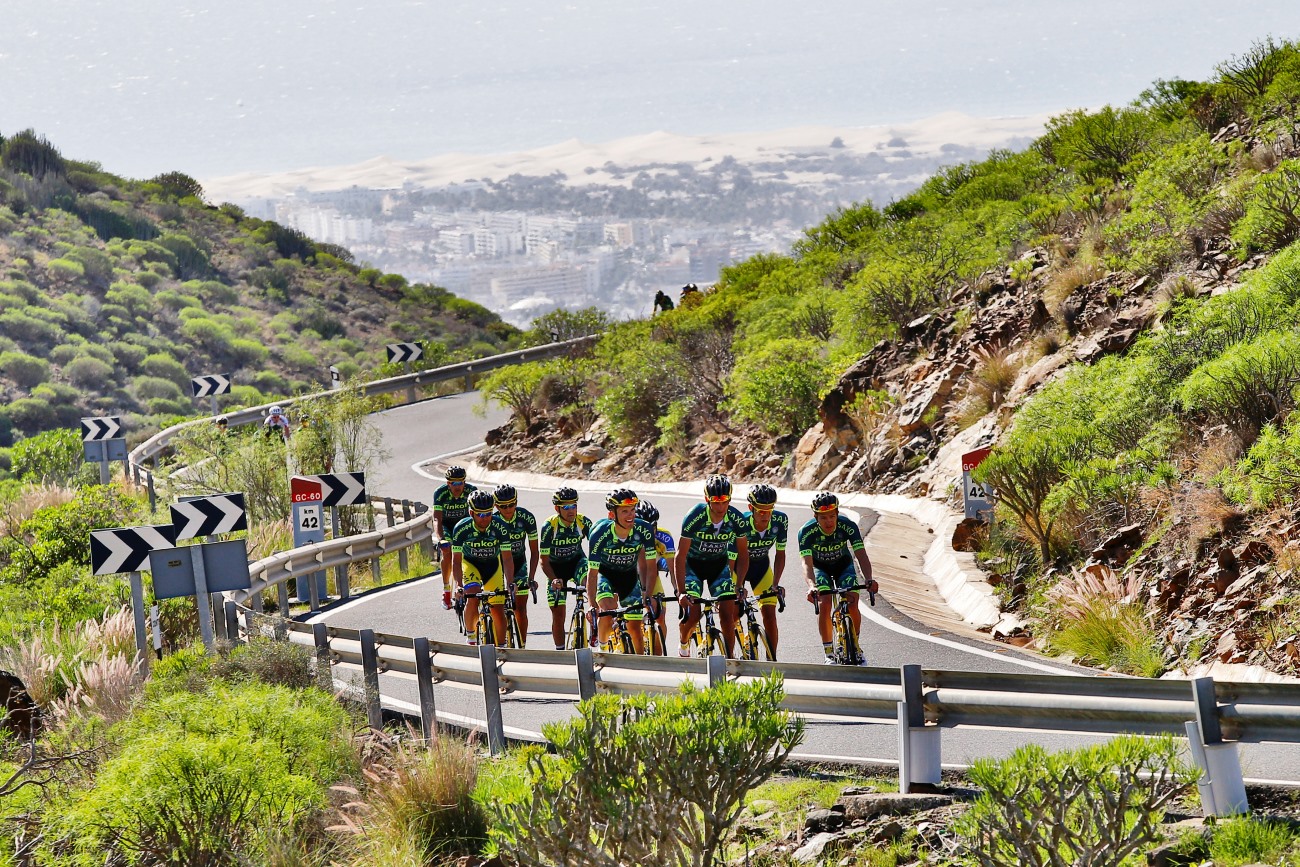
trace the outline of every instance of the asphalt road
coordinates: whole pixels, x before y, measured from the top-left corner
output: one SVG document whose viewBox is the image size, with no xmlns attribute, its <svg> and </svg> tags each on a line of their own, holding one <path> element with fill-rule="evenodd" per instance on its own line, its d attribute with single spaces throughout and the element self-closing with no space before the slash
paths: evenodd
<svg viewBox="0 0 1300 867">
<path fill-rule="evenodd" d="M 493 408 L 481 416 L 474 412 L 477 394 L 440 398 L 389 410 L 375 417 L 390 457 L 369 487 L 377 493 L 429 503 L 442 475 L 422 468 L 432 458 L 451 460 L 454 453 L 480 445 L 485 430 L 505 422 L 507 413 Z M 879 594 L 876 609 L 864 608 L 863 643 L 871 665 L 893 667 L 911 663 L 930 669 L 1003 672 L 1081 671 L 1001 645 L 980 642 L 917 623 L 890 606 L 887 587 Z M 461 642 L 456 617 L 440 607 L 441 581 L 434 577 L 380 590 L 318 615 L 318 619 L 335 626 Z M 853 720 L 809 718 L 807 738 L 799 752 L 804 756 L 895 763 L 898 750 L 896 725 Z M 789 589 L 787 610 L 781 617 L 780 659 L 792 662 L 820 662 L 823 656 L 812 609 L 800 592 L 803 582 L 793 536 L 811 515 L 807 508 L 778 504 L 790 516 L 791 536 L 784 582 Z M 1052 750 L 1096 742 L 1105 736 L 1023 730 L 960 727 L 943 731 L 943 765 L 967 765 L 973 758 L 1006 755 L 1025 742 L 1037 742 Z M 557 699 L 505 696 L 502 711 L 508 735 L 537 738 L 543 723 L 571 716 L 573 703 Z M 1300 749 L 1281 744 L 1242 745 L 1242 765 L 1247 777 L 1265 780 L 1300 780 Z M 470 726 L 483 717 L 483 698 L 478 691 L 440 684 L 435 692 L 439 714 Z M 698 499 L 678 494 L 645 494 L 661 511 L 661 527 L 676 533 L 684 514 Z M 548 611 L 542 596 L 530 607 L 529 648 L 551 649 Z M 418 706 L 414 681 L 384 674 L 380 687 L 387 701 Z M 553 514 L 549 490 L 519 486 L 520 503 L 541 521 Z M 594 519 L 603 515 L 603 492 L 582 492 L 579 510 Z M 869 542 L 887 552 L 889 539 L 871 535 Z"/>
</svg>

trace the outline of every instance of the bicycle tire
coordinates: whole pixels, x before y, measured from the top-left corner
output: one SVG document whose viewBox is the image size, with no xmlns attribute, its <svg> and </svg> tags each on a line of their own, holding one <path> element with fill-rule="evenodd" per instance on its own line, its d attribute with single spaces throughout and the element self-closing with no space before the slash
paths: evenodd
<svg viewBox="0 0 1300 867">
<path fill-rule="evenodd" d="M 725 645 L 721 631 L 717 627 L 710 630 L 708 643 L 709 647 L 709 651 L 704 655 L 709 656 L 715 655 L 722 656 L 726 656 Z"/>
<path fill-rule="evenodd" d="M 618 631 L 617 638 L 621 648 L 621 652 L 625 654 L 631 655 L 635 654 L 635 647 L 633 642 L 629 633 L 625 631 Z"/>
<path fill-rule="evenodd" d="M 644 639 L 645 655 L 656 656 L 663 655 L 665 646 L 664 635 L 660 630 L 661 628 L 657 622 L 644 621 L 643 631 Z"/>
<path fill-rule="evenodd" d="M 567 635 L 567 649 L 572 650 L 580 649 L 588 646 L 585 619 L 585 612 L 574 611 Z"/>
<path fill-rule="evenodd" d="M 751 658 L 757 660 L 759 649 L 763 654 L 763 658 L 767 661 L 776 662 L 776 655 L 772 648 L 771 644 L 764 628 L 756 624 L 751 631 L 751 642 L 754 654 Z"/>
<path fill-rule="evenodd" d="M 736 630 L 736 646 L 739 658 L 745 660 L 753 660 L 757 658 L 755 654 L 755 648 L 750 635 L 747 629 L 738 622 Z"/>
<path fill-rule="evenodd" d="M 702 631 L 698 623 L 695 628 L 691 633 L 689 637 L 689 642 L 692 648 L 691 655 L 696 656 L 703 657 L 707 656 L 704 646 L 704 639 Z"/>
<path fill-rule="evenodd" d="M 845 624 L 844 637 L 844 643 L 849 665 L 860 665 L 865 662 L 865 658 L 862 652 L 858 637 L 851 628 L 852 624 L 850 620 L 849 622 Z"/>
<path fill-rule="evenodd" d="M 508 609 L 506 613 L 507 623 L 506 631 L 507 647 L 512 648 L 523 648 L 523 641 L 518 622 L 513 611 Z"/>
<path fill-rule="evenodd" d="M 481 647 L 489 644 L 496 645 L 494 624 L 489 615 L 480 617 L 475 627 L 475 639 L 477 644 Z"/>
</svg>

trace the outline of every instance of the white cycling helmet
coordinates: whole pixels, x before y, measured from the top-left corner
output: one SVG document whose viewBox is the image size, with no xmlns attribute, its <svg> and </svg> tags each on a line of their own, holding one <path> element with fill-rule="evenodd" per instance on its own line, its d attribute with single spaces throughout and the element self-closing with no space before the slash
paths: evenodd
<svg viewBox="0 0 1300 867">
<path fill-rule="evenodd" d="M 269 415 L 283 415 L 284 412 L 282 406 L 276 405 L 270 408 Z"/>
</svg>

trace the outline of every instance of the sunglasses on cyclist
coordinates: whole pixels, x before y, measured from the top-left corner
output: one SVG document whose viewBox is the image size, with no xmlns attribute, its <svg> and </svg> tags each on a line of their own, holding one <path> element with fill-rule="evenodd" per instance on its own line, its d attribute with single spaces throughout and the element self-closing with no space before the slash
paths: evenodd
<svg viewBox="0 0 1300 867">
<path fill-rule="evenodd" d="M 755 513 L 770 513 L 774 511 L 774 506 L 753 506 L 751 510 Z"/>
<path fill-rule="evenodd" d="M 465 480 L 452 480 L 448 482 L 448 486 L 455 487 L 461 487 L 465 485 Z"/>
<path fill-rule="evenodd" d="M 572 510 L 576 510 L 578 504 L 574 503 L 566 503 L 558 505 L 560 509 L 566 511 Z"/>
<path fill-rule="evenodd" d="M 730 502 L 732 498 L 730 495 L 723 495 L 719 496 L 706 496 L 706 502 L 721 503 Z"/>
<path fill-rule="evenodd" d="M 492 516 L 493 512 L 491 511 L 479 511 L 471 510 L 470 514 L 474 517 L 479 518 Z"/>
</svg>

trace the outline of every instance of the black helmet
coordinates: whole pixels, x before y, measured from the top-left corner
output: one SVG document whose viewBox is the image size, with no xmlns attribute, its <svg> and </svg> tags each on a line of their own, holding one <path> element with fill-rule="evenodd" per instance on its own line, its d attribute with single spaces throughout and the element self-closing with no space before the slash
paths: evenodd
<svg viewBox="0 0 1300 867">
<path fill-rule="evenodd" d="M 711 476 L 706 480 L 705 487 L 705 494 L 709 497 L 730 497 L 732 493 L 732 485 L 730 481 L 726 476 L 716 474 Z"/>
<path fill-rule="evenodd" d="M 491 511 L 494 505 L 493 495 L 484 490 L 476 490 L 470 494 L 468 500 L 469 508 L 477 512 L 486 512 Z"/>
<path fill-rule="evenodd" d="M 817 513 L 829 512 L 838 508 L 838 499 L 835 494 L 828 492 L 820 492 L 813 497 L 812 504 L 812 510 Z"/>
<path fill-rule="evenodd" d="M 506 484 L 502 484 L 495 489 L 492 496 L 497 507 L 513 505 L 517 502 L 517 492 L 513 485 Z"/>
<path fill-rule="evenodd" d="M 635 512 L 636 517 L 650 524 L 657 524 L 660 517 L 659 511 L 653 504 L 648 501 L 643 500 L 637 504 Z"/>
<path fill-rule="evenodd" d="M 606 505 L 608 509 L 612 510 L 619 506 L 628 505 L 636 505 L 640 502 L 636 493 L 630 489 L 626 488 L 617 488 L 610 493 L 606 498 Z"/>
<path fill-rule="evenodd" d="M 748 495 L 748 501 L 752 506 L 761 507 L 767 507 L 774 506 L 777 499 L 777 492 L 772 486 L 765 484 L 759 484 L 752 487 Z"/>
<path fill-rule="evenodd" d="M 216 418 L 216 424 L 220 426 L 228 426 L 228 416 L 223 415 Z"/>
<path fill-rule="evenodd" d="M 553 504 L 557 506 L 561 505 L 576 504 L 578 497 L 578 492 L 572 487 L 564 486 L 557 489 L 554 493 L 552 499 Z"/>
<path fill-rule="evenodd" d="M 466 469 L 460 466 L 451 466 L 446 469 L 445 476 L 446 480 L 451 481 L 464 481 L 467 477 L 467 473 Z"/>
</svg>

